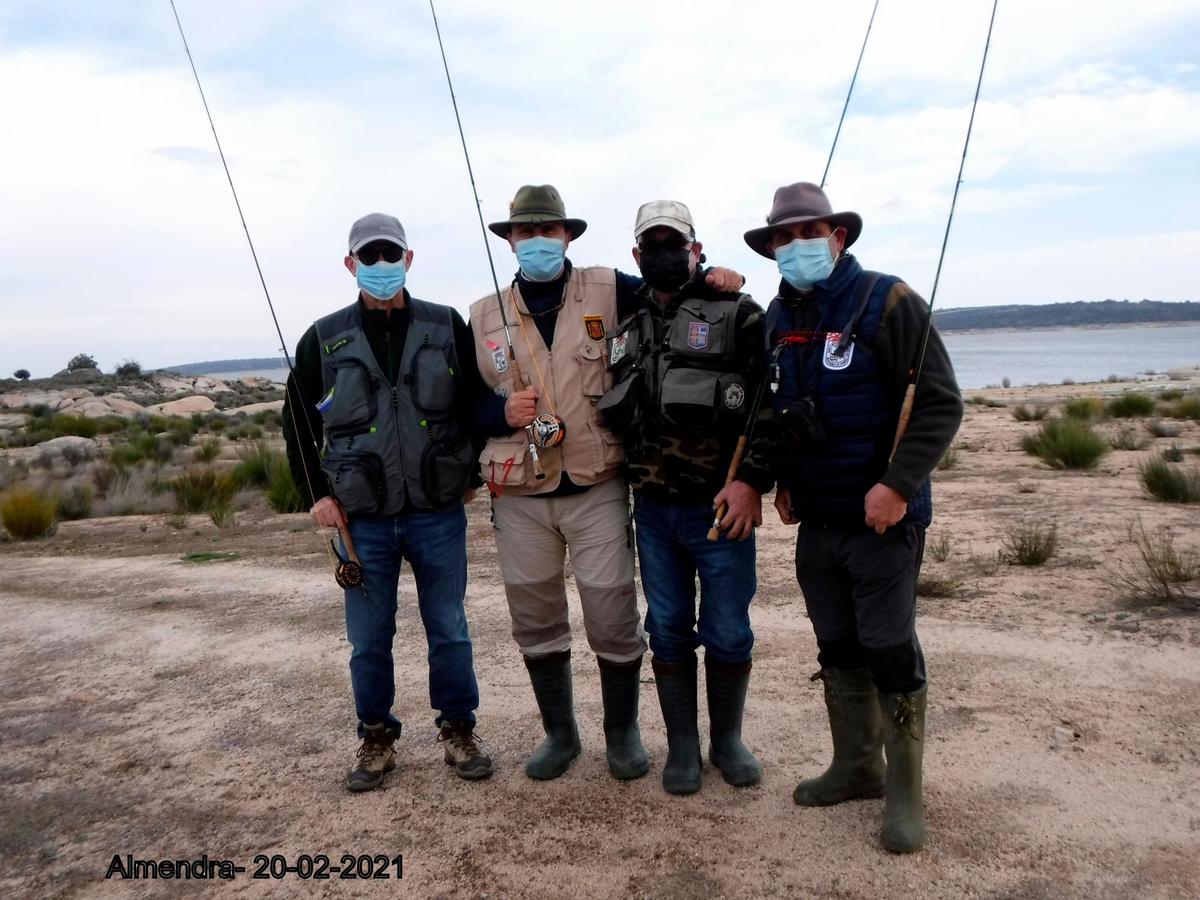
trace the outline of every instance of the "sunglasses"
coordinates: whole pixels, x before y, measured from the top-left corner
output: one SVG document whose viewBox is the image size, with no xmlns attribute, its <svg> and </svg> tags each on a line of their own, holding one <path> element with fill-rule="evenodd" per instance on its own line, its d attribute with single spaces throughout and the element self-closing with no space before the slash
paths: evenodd
<svg viewBox="0 0 1200 900">
<path fill-rule="evenodd" d="M 389 263 L 399 262 L 405 254 L 405 250 L 397 244 L 387 241 L 378 241 L 366 245 L 358 250 L 355 254 L 356 258 L 364 265 L 371 266 L 377 263 L 381 258 Z"/>
<path fill-rule="evenodd" d="M 644 240 L 638 242 L 638 246 L 639 252 L 644 252 L 658 250 L 678 251 L 692 246 L 693 241 L 686 239 L 681 235 L 661 240 Z"/>
</svg>

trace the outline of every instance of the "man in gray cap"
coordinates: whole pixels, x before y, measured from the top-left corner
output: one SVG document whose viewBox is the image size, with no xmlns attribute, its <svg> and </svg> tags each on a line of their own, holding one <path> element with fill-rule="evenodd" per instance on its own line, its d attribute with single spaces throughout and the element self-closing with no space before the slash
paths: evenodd
<svg viewBox="0 0 1200 900">
<path fill-rule="evenodd" d="M 823 775 L 799 783 L 793 795 L 796 804 L 819 807 L 862 797 L 886 797 L 882 844 L 892 852 L 912 852 L 923 847 L 922 767 L 927 686 L 925 664 L 915 627 L 917 581 L 932 507 L 929 477 L 957 431 L 964 410 L 950 360 L 936 330 L 930 330 L 927 303 L 899 278 L 865 270 L 847 250 L 859 238 L 863 222 L 856 212 L 834 212 L 823 190 L 807 182 L 778 188 L 765 226 L 745 232 L 747 245 L 776 263 L 783 280 L 768 312 L 768 330 L 776 369 L 774 402 L 780 434 L 775 505 L 784 524 L 798 524 L 796 572 L 818 643 L 819 660 L 834 747 L 833 762 Z M 913 372 L 920 373 L 906 430 L 900 423 Z"/>
<path fill-rule="evenodd" d="M 359 286 L 356 302 L 316 321 L 299 340 L 285 405 L 284 432 L 292 474 L 320 527 L 335 527 L 350 537 L 363 568 L 364 584 L 345 590 L 347 636 L 352 647 L 350 670 L 362 742 L 345 782 L 352 792 L 373 789 L 395 765 L 393 748 L 402 726 L 392 711 L 396 691 L 392 650 L 401 564 L 406 559 L 412 568 L 428 649 L 430 699 L 447 763 L 465 780 L 490 776 L 493 767 L 474 733 L 478 693 L 464 603 L 467 576 L 465 503 L 474 495 L 476 452 L 473 424 L 482 389 L 468 327 L 454 309 L 414 298 L 405 287 L 414 256 L 398 219 L 375 212 L 353 223 L 344 264 Z"/>
<path fill-rule="evenodd" d="M 754 406 L 765 376 L 764 312 L 748 294 L 717 291 L 707 284 L 700 264 L 704 259 L 690 210 L 678 201 L 660 200 L 642 205 L 636 216 L 633 255 L 645 280 L 636 311 L 619 322 L 609 339 L 607 357 L 614 384 L 597 405 L 607 427 L 623 437 L 626 454 L 624 473 L 633 493 L 637 543 L 655 680 L 670 747 L 661 782 L 670 794 L 692 794 L 701 788 L 701 754 L 698 729 L 697 647 L 704 646 L 710 733 L 709 758 L 730 785 L 745 786 L 759 782 L 762 767 L 740 739 L 754 637 L 748 611 L 756 589 L 754 528 L 761 524 L 761 495 L 772 488 L 772 410 Z M 724 511 L 723 534 L 708 535 L 717 509 Z M 739 453 L 739 435 L 754 431 L 746 453 Z M 724 484 L 736 456 L 740 456 L 728 485 Z M 697 608 L 696 580 L 701 584 Z"/>
<path fill-rule="evenodd" d="M 492 232 L 508 241 L 520 268 L 500 297 L 490 294 L 472 304 L 470 316 L 480 374 L 494 395 L 481 406 L 480 429 L 490 437 L 480 456 L 481 475 L 491 486 L 498 555 L 516 640 L 528 670 L 546 737 L 524 766 L 531 779 L 554 779 L 564 774 L 581 749 L 574 712 L 564 562 L 569 548 L 588 641 L 597 656 L 603 702 L 607 761 L 611 775 L 621 780 L 644 776 L 649 766 L 638 728 L 640 669 L 646 644 L 637 607 L 627 491 L 618 471 L 624 455 L 621 440 L 601 422 L 595 406 L 611 383 L 605 364 L 605 342 L 627 305 L 633 306 L 640 279 L 603 267 L 574 267 L 566 256 L 567 246 L 585 232 L 587 222 L 567 216 L 562 198 L 551 184 L 519 188 L 506 220 L 490 224 Z M 706 277 L 733 290 L 742 283 L 741 275 L 728 270 L 711 270 Z"/>
</svg>

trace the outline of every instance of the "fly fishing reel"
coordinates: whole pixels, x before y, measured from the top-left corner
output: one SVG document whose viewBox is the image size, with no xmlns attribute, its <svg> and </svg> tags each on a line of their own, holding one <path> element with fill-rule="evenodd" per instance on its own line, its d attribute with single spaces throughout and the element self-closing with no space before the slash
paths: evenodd
<svg viewBox="0 0 1200 900">
<path fill-rule="evenodd" d="M 336 583 L 342 588 L 346 590 L 357 587 L 361 588 L 365 591 L 363 566 L 358 558 L 348 531 L 340 529 L 340 533 L 347 550 L 347 556 L 342 555 L 334 541 L 330 541 L 336 561 L 334 574 Z"/>
<path fill-rule="evenodd" d="M 544 449 L 558 446 L 564 441 L 566 428 L 564 420 L 551 413 L 542 413 L 537 415 L 527 428 L 533 443 L 539 448 Z"/>
</svg>

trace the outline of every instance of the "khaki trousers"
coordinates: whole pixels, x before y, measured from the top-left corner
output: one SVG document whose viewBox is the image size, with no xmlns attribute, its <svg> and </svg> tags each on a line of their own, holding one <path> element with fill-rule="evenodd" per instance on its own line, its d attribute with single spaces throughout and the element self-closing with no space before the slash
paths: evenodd
<svg viewBox="0 0 1200 900">
<path fill-rule="evenodd" d="M 512 620 L 513 635 L 523 654 L 535 657 L 570 649 L 571 641 L 564 571 L 565 556 L 569 550 L 582 608 L 587 640 L 596 655 L 614 662 L 632 661 L 644 654 L 646 643 L 634 587 L 634 560 L 626 485 L 621 478 L 612 478 L 583 493 L 564 497 L 501 496 L 494 499 L 494 519 L 498 556 Z"/>
</svg>

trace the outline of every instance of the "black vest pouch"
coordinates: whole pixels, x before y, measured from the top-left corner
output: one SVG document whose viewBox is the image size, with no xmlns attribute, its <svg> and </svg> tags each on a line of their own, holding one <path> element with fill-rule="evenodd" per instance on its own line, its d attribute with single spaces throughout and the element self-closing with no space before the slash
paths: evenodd
<svg viewBox="0 0 1200 900">
<path fill-rule="evenodd" d="M 596 406 L 596 410 L 606 428 L 614 433 L 622 436 L 638 428 L 644 419 L 648 403 L 646 388 L 647 383 L 644 372 L 641 367 L 626 370 L 622 379 L 600 398 Z"/>
<path fill-rule="evenodd" d="M 387 485 L 383 461 L 377 454 L 365 452 L 339 454 L 335 459 L 322 461 L 321 467 L 329 482 L 331 490 L 347 514 L 374 514 L 385 508 L 387 501 Z"/>
<path fill-rule="evenodd" d="M 636 365 L 651 346 L 654 340 L 653 323 L 649 313 L 642 310 L 619 323 L 614 333 L 608 338 L 606 364 L 616 380 L 620 381 L 630 366 Z"/>
<path fill-rule="evenodd" d="M 719 389 L 722 379 L 722 373 L 713 370 L 677 366 L 669 367 L 663 375 L 660 398 L 660 405 L 664 417 L 670 424 L 683 428 L 702 428 L 714 426 L 718 419 Z"/>
<path fill-rule="evenodd" d="M 376 384 L 365 364 L 356 359 L 350 358 L 339 363 L 336 368 L 336 377 L 333 385 L 317 406 L 329 435 L 340 435 L 369 427 L 377 415 Z"/>
<path fill-rule="evenodd" d="M 454 375 L 444 349 L 440 346 L 424 345 L 418 349 L 414 355 L 410 371 L 406 377 L 414 404 L 422 411 L 436 415 L 448 412 L 452 409 L 455 396 Z"/>
<path fill-rule="evenodd" d="M 453 447 L 432 438 L 422 452 L 420 467 L 421 485 L 428 501 L 435 507 L 443 507 L 461 499 L 466 489 L 475 466 L 475 455 L 469 441 L 464 439 L 459 446 Z"/>
</svg>

